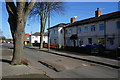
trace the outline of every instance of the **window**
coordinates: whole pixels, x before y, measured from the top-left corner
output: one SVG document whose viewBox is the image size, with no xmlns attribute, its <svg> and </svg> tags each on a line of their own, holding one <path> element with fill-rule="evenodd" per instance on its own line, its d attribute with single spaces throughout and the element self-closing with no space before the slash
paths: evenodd
<svg viewBox="0 0 120 80">
<path fill-rule="evenodd" d="M 98 41 L 98 43 L 100 43 L 104 44 L 105 40 L 104 38 L 99 38 Z"/>
<path fill-rule="evenodd" d="M 67 34 L 67 30 L 65 30 L 66 35 Z"/>
<path fill-rule="evenodd" d="M 60 31 L 62 35 L 63 31 L 63 30 Z"/>
<path fill-rule="evenodd" d="M 110 45 L 114 45 L 114 38 L 108 38 L 109 43 Z"/>
<path fill-rule="evenodd" d="M 83 45 L 83 41 L 79 39 L 79 46 Z"/>
<path fill-rule="evenodd" d="M 110 45 L 114 45 L 114 39 L 110 39 Z"/>
<path fill-rule="evenodd" d="M 92 38 L 88 38 L 88 43 L 91 44 L 92 44 Z"/>
<path fill-rule="evenodd" d="M 88 32 L 88 27 L 85 27 L 84 30 L 84 32 Z"/>
<path fill-rule="evenodd" d="M 54 39 L 54 44 L 57 44 L 56 39 Z"/>
<path fill-rule="evenodd" d="M 81 27 L 78 28 L 78 33 L 82 32 L 81 31 Z"/>
<path fill-rule="evenodd" d="M 91 31 L 95 31 L 95 25 L 92 25 L 91 27 Z"/>
<path fill-rule="evenodd" d="M 57 33 L 55 29 L 54 32 L 55 35 Z"/>
<path fill-rule="evenodd" d="M 70 27 L 69 33 L 71 34 L 72 33 L 72 29 Z"/>
<path fill-rule="evenodd" d="M 104 30 L 104 24 L 99 24 L 99 29 L 100 31 Z"/>
<path fill-rule="evenodd" d="M 52 29 L 50 32 L 50 35 L 52 35 Z"/>
<path fill-rule="evenodd" d="M 120 21 L 118 21 L 117 24 L 117 28 L 120 29 Z"/>
</svg>

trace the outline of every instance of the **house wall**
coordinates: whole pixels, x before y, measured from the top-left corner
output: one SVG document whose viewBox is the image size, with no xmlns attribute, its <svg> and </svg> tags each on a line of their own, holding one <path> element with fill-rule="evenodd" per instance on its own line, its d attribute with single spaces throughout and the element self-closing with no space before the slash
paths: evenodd
<svg viewBox="0 0 120 80">
<path fill-rule="evenodd" d="M 92 38 L 92 43 L 95 44 L 93 43 L 98 43 L 98 39 L 100 38 L 104 38 L 104 30 L 100 31 L 99 28 L 99 24 L 104 24 L 104 21 L 100 21 L 102 22 L 97 22 L 83 25 L 79 25 L 78 28 L 80 27 L 81 28 L 81 32 L 78 32 L 78 46 L 80 46 L 80 45 L 79 41 L 83 41 L 84 46 L 85 45 L 88 45 L 89 44 L 88 39 L 88 38 Z M 95 31 L 91 31 L 91 26 L 94 25 L 95 25 Z M 88 26 L 88 32 L 86 32 L 84 31 L 86 26 L 87 28 Z"/>
<path fill-rule="evenodd" d="M 50 29 L 50 44 L 60 44 L 64 45 L 64 30 L 62 25 L 61 27 L 57 27 L 53 28 Z M 62 29 L 62 34 L 61 32 Z M 56 34 L 55 32 L 56 30 Z"/>
<path fill-rule="evenodd" d="M 120 44 L 120 29 L 118 29 L 117 24 L 118 21 L 120 21 L 120 18 L 116 19 L 113 19 L 106 21 L 106 31 L 107 39 L 106 43 L 107 41 L 106 45 L 107 43 L 106 47 L 110 49 L 114 49 L 118 47 Z M 114 42 L 113 46 L 111 43 L 110 45 L 110 40 L 113 39 L 113 44 Z"/>
<path fill-rule="evenodd" d="M 58 44 L 60 44 L 64 45 L 64 31 L 63 27 L 58 27 Z"/>
<path fill-rule="evenodd" d="M 58 28 L 56 27 L 51 29 L 50 30 L 50 44 L 58 44 Z"/>
<path fill-rule="evenodd" d="M 32 43 L 36 43 L 34 42 L 40 43 L 40 36 L 32 36 L 34 35 L 30 36 L 30 42 Z M 43 36 L 43 41 L 45 41 L 45 43 L 48 43 L 48 36 Z"/>
<path fill-rule="evenodd" d="M 70 46 L 74 46 L 74 44 L 73 40 L 70 39 L 71 36 L 77 34 L 77 26 L 73 26 L 75 27 L 71 27 L 65 28 L 65 38 L 66 42 L 65 40 L 65 45 Z M 77 39 L 76 41 L 76 46 L 77 44 Z M 72 31 L 71 32 L 71 30 L 72 30 Z"/>
<path fill-rule="evenodd" d="M 88 38 L 92 38 L 92 44 L 97 43 L 99 43 L 97 42 L 101 39 L 104 39 L 104 44 L 105 42 L 104 46 L 105 45 L 107 49 L 113 49 L 117 48 L 120 44 L 120 29 L 117 28 L 117 21 L 120 21 L 120 18 L 116 19 L 114 19 L 103 21 L 96 22 L 88 24 L 81 25 L 69 27 L 67 28 L 66 26 L 65 31 L 67 30 L 67 33 L 65 33 L 65 45 L 68 46 L 73 46 L 73 42 L 74 41 L 70 40 L 70 36 L 74 34 L 77 34 L 78 38 L 76 43 L 78 47 L 79 45 L 80 47 L 81 42 L 83 45 L 88 45 L 89 43 Z M 99 27 L 100 24 L 104 24 L 105 28 L 105 30 L 100 30 Z M 95 25 L 95 31 L 91 31 L 91 26 L 94 25 Z M 86 32 L 84 31 L 85 27 L 87 27 L 88 25 L 88 32 Z M 80 27 L 81 28 L 81 32 L 78 32 L 78 28 Z M 110 40 L 113 39 L 113 44 L 110 43 Z M 72 29 L 72 33 L 69 33 L 69 30 Z"/>
</svg>

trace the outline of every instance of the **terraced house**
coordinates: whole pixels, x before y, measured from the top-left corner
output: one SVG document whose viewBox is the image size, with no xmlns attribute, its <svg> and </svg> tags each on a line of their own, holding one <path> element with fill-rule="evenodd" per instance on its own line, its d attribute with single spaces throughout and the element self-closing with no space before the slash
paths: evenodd
<svg viewBox="0 0 120 80">
<path fill-rule="evenodd" d="M 103 15 L 102 16 L 102 11 L 98 10 L 100 9 L 98 7 L 97 10 L 95 12 L 95 17 L 89 18 L 90 19 L 85 19 L 80 21 L 76 21 L 75 23 L 75 21 L 67 26 L 65 28 L 66 33 L 65 34 L 65 45 L 70 46 L 78 46 L 92 44 L 102 43 L 107 49 L 114 49 L 118 47 L 119 45 L 120 47 L 120 14 L 119 16 L 120 12 L 120 11 L 107 14 Z"/>
<path fill-rule="evenodd" d="M 60 41 L 63 40 L 65 46 L 83 46 L 91 44 L 102 44 L 108 49 L 115 49 L 119 47 L 120 45 L 120 11 L 115 12 L 107 14 L 102 15 L 102 11 L 98 10 L 100 9 L 98 7 L 97 10 L 95 12 L 95 17 L 90 18 L 78 21 L 76 21 L 76 18 L 71 18 L 71 22 L 70 24 L 65 26 L 64 29 L 64 34 L 62 34 L 64 37 L 64 41 L 63 39 L 60 40 L 58 37 L 59 41 Z M 53 34 L 52 36 L 54 36 Z M 51 39 L 53 39 L 52 37 Z M 55 42 L 54 40 L 53 42 Z M 58 36 L 59 38 L 59 35 Z"/>
</svg>

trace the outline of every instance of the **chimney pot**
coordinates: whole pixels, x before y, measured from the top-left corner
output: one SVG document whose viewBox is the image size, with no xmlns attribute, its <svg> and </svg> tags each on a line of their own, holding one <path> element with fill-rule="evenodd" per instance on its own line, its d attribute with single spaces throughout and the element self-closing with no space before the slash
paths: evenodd
<svg viewBox="0 0 120 80">
<path fill-rule="evenodd" d="M 99 8 L 97 8 L 97 10 L 95 12 L 95 17 L 98 17 L 102 15 L 102 10 L 101 12 Z"/>
<path fill-rule="evenodd" d="M 74 18 L 71 18 L 71 23 L 77 22 L 76 21 L 76 17 L 72 17 Z"/>
</svg>

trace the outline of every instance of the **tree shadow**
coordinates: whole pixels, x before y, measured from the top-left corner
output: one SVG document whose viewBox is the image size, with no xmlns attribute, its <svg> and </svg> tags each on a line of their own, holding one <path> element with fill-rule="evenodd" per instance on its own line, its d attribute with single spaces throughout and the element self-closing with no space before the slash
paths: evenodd
<svg viewBox="0 0 120 80">
<path fill-rule="evenodd" d="M 10 60 L 2 59 L 0 59 L 0 62 L 5 63 L 11 64 L 10 63 L 12 62 Z"/>
</svg>

